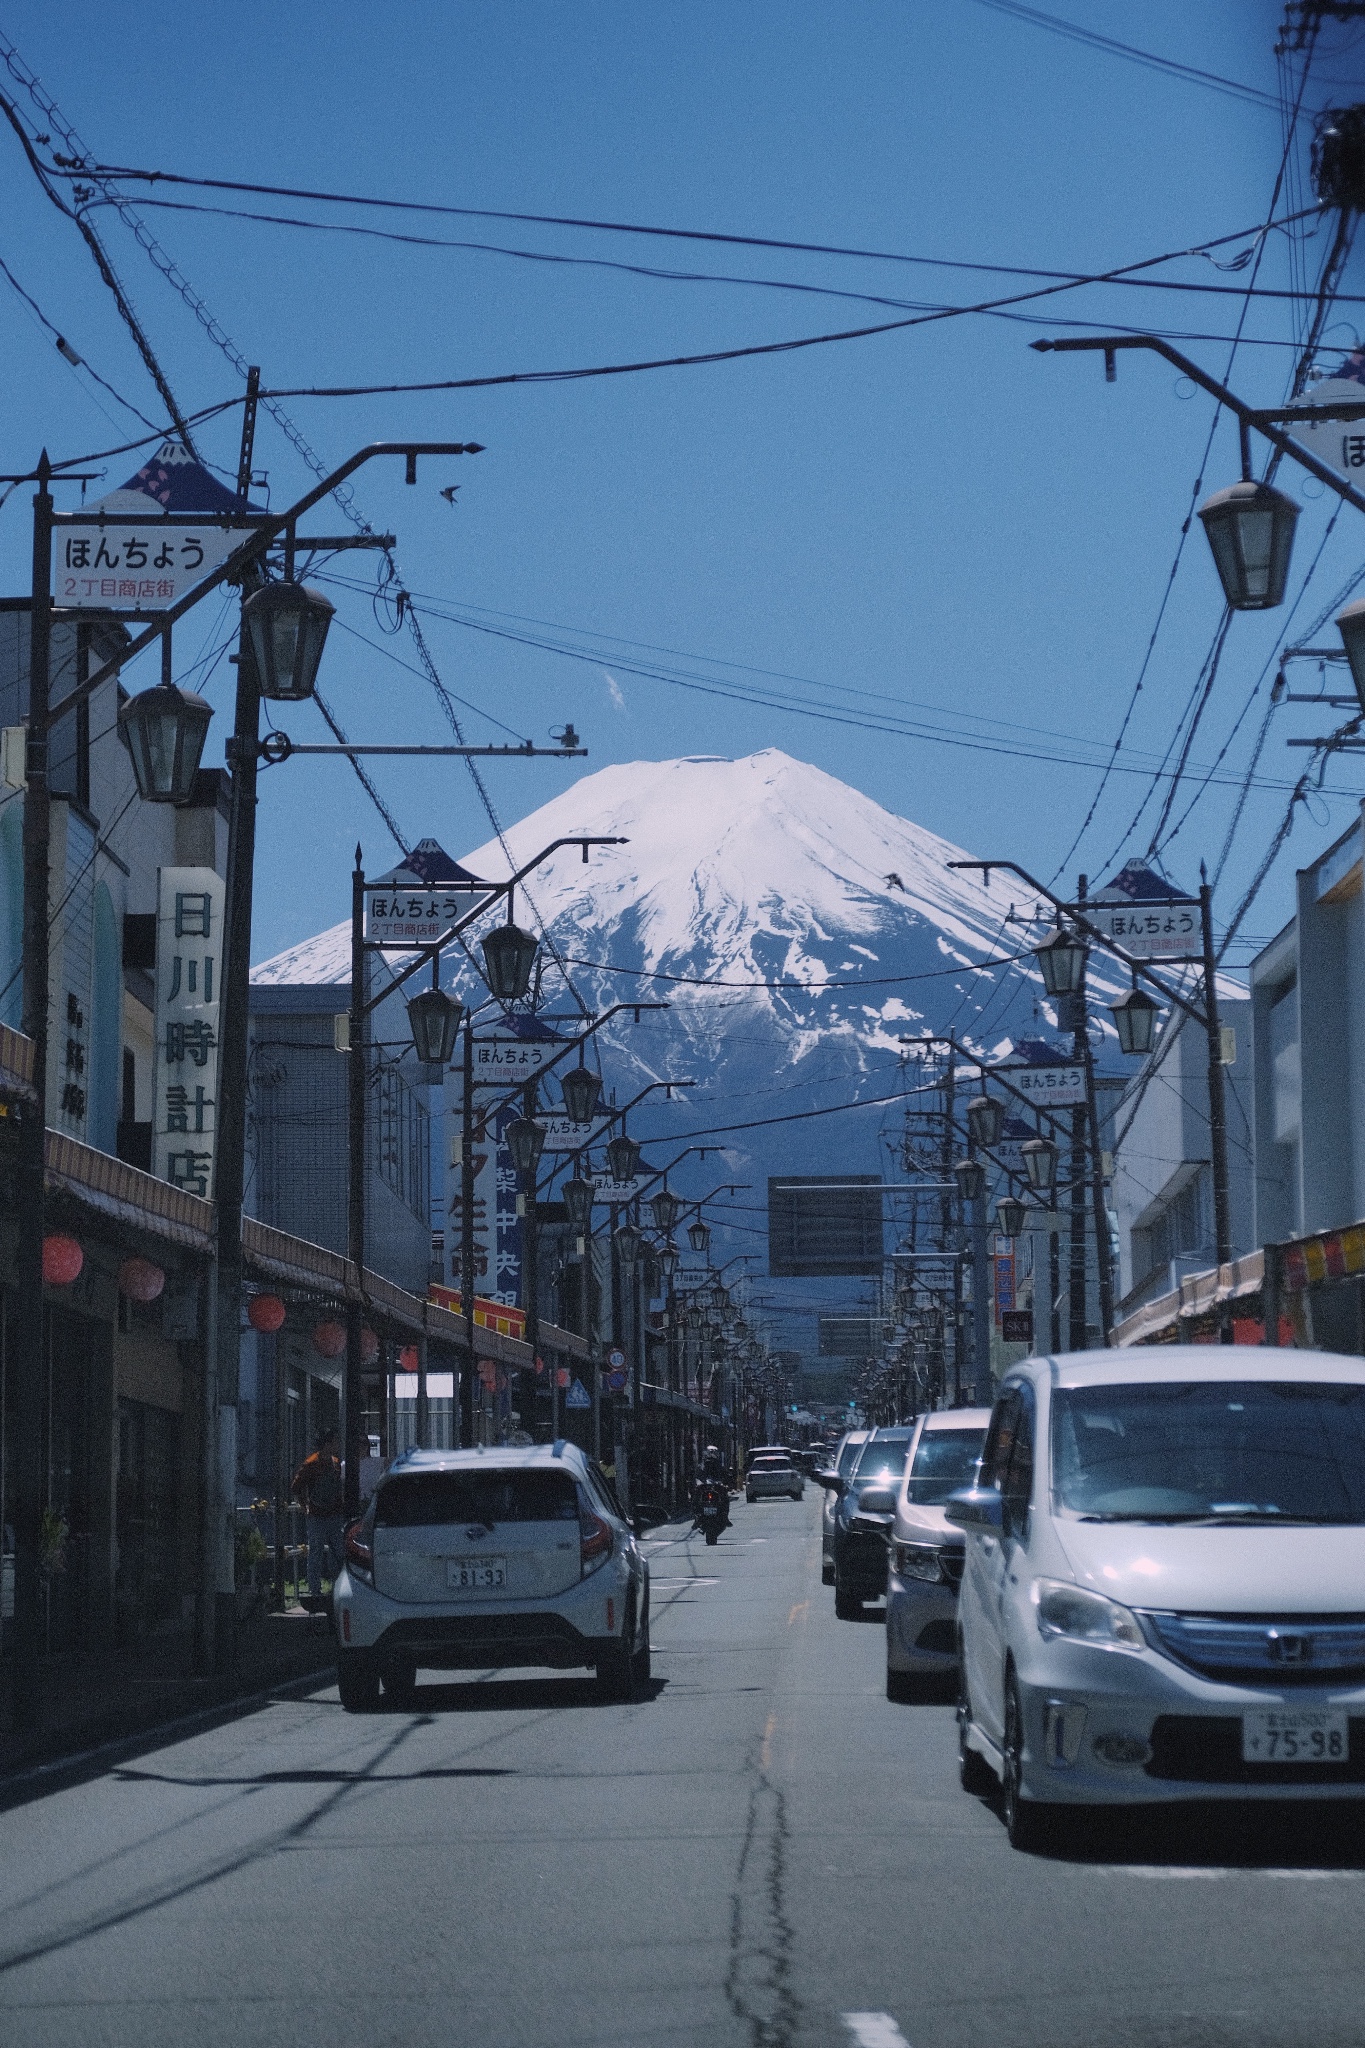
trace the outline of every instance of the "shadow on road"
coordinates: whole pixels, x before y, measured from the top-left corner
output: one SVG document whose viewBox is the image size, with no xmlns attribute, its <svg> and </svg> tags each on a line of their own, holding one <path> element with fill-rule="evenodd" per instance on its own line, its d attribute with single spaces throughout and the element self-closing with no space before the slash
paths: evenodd
<svg viewBox="0 0 1365 2048">
<path fill-rule="evenodd" d="M 1365 1871 L 1365 1839 L 1359 1802 L 1345 1799 L 1339 1803 L 1257 1802 L 1062 1810 L 1050 1828 L 1047 1843 L 1037 1854 L 1045 1861 L 1129 1866 L 1168 1871 L 1231 1870 Z"/>
<path fill-rule="evenodd" d="M 626 1702 L 611 1702 L 600 1696 L 592 1676 L 566 1676 L 427 1681 L 419 1683 L 413 1703 L 406 1708 L 389 1710 L 429 1715 L 581 1708 L 593 1709 Z M 656 1676 L 637 1690 L 634 1704 L 649 1703 L 661 1696 L 667 1681 Z"/>
</svg>

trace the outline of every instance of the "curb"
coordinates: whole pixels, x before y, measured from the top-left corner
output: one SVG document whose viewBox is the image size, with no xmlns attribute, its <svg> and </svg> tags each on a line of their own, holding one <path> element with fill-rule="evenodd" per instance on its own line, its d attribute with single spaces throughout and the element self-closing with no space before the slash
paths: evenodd
<svg viewBox="0 0 1365 2048">
<path fill-rule="evenodd" d="M 335 1659 L 329 1658 L 328 1662 L 309 1673 L 268 1686 L 253 1693 L 236 1696 L 90 1747 L 0 1775 L 0 1808 L 6 1804 L 11 1795 L 43 1785 L 47 1781 L 116 1762 L 125 1755 L 243 1717 L 279 1699 L 287 1699 L 316 1689 L 320 1684 L 335 1681 Z"/>
</svg>

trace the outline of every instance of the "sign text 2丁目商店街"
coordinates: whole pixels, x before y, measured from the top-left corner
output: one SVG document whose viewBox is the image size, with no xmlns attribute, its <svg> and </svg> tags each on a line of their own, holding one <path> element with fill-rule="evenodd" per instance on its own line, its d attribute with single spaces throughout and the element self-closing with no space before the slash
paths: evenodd
<svg viewBox="0 0 1365 2048">
<path fill-rule="evenodd" d="M 153 1170 L 172 1185 L 209 1199 L 214 1195 L 219 1049 L 219 1011 L 222 973 L 225 887 L 222 879 L 211 868 L 169 867 L 159 869 L 156 956 L 156 1040 L 154 1065 Z"/>
</svg>

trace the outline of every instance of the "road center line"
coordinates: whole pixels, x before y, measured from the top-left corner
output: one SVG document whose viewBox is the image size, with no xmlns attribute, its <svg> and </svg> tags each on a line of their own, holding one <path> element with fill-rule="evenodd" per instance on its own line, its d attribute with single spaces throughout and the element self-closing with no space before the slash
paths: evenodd
<svg viewBox="0 0 1365 2048">
<path fill-rule="evenodd" d="M 762 1770 L 766 1773 L 770 1769 L 771 1755 L 771 1744 L 776 1722 L 776 1712 L 770 1712 L 766 1724 L 761 1748 L 760 1761 Z"/>
<path fill-rule="evenodd" d="M 894 2018 L 885 2012 L 850 2012 L 841 2016 L 859 2048 L 910 2048 Z"/>
</svg>

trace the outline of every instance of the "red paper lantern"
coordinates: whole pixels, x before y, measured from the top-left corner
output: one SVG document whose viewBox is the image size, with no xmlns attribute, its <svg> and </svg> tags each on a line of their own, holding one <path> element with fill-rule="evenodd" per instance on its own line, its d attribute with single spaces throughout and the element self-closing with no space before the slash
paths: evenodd
<svg viewBox="0 0 1365 2048">
<path fill-rule="evenodd" d="M 334 1360 L 344 1355 L 347 1347 L 347 1336 L 345 1326 L 337 1321 L 328 1319 L 318 1323 L 314 1328 L 311 1339 L 314 1350 L 323 1358 Z"/>
<path fill-rule="evenodd" d="M 165 1270 L 145 1258 L 135 1256 L 123 1262 L 118 1271 L 117 1282 L 120 1292 L 132 1300 L 142 1303 L 149 1303 L 158 1299 L 165 1287 L 166 1277 Z"/>
<path fill-rule="evenodd" d="M 54 1234 L 45 1237 L 43 1242 L 42 1263 L 43 1280 L 46 1285 L 60 1286 L 69 1285 L 78 1278 L 83 1268 L 84 1254 L 81 1245 L 74 1239 L 66 1235 Z"/>
<path fill-rule="evenodd" d="M 399 1369 L 405 1373 L 411 1374 L 419 1372 L 419 1356 L 418 1347 L 414 1344 L 403 1346 L 399 1354 Z"/>
<path fill-rule="evenodd" d="M 360 1340 L 360 1350 L 361 1362 L 366 1365 L 371 1365 L 377 1361 L 380 1351 L 380 1341 L 376 1332 L 367 1326 L 362 1328 Z"/>
<path fill-rule="evenodd" d="M 283 1325 L 286 1318 L 286 1306 L 278 1296 L 271 1294 L 256 1294 L 249 1300 L 247 1314 L 250 1325 L 259 1332 L 269 1334 L 277 1332 Z"/>
</svg>

